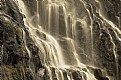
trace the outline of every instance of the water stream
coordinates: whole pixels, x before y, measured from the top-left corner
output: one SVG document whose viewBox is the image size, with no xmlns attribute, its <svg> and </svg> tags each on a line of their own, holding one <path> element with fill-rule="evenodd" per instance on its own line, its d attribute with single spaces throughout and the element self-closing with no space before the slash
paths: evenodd
<svg viewBox="0 0 121 80">
<path fill-rule="evenodd" d="M 95 27 L 93 23 L 94 23 L 94 19 L 95 19 L 99 20 L 100 24 L 98 25 L 109 25 L 107 26 L 99 26 L 99 35 L 96 37 L 102 37 L 103 35 L 101 29 L 105 30 L 107 35 L 108 35 L 112 46 L 113 48 L 113 55 L 115 56 L 115 60 L 116 64 L 115 63 L 116 69 L 116 73 L 118 74 L 118 63 L 117 59 L 116 46 L 108 29 L 111 28 L 115 33 L 118 40 L 121 41 L 121 38 L 118 36 L 121 35 L 121 30 L 112 22 L 106 18 L 103 11 L 103 7 L 101 4 L 100 0 L 92 0 L 94 1 L 86 0 L 35 0 L 31 1 L 27 0 L 14 0 L 18 6 L 22 14 L 25 15 L 24 22 L 24 24 L 28 30 L 29 34 L 39 49 L 40 55 L 39 53 L 42 62 L 46 67 L 48 71 L 49 79 L 50 80 L 55 80 L 52 73 L 53 73 L 51 69 L 55 68 L 55 75 L 57 80 L 96 80 L 96 79 L 93 74 L 90 70 L 88 70 L 87 66 L 102 68 L 99 64 L 99 66 L 95 65 L 101 62 L 96 61 L 95 55 L 97 57 L 96 53 L 98 53 L 98 52 L 95 47 L 94 42 L 94 31 Z M 75 76 L 79 76 L 78 79 L 74 78 L 72 74 L 68 71 L 71 70 L 74 72 L 79 73 Z M 63 72 L 66 72 L 66 76 L 65 76 Z M 29 54 L 29 49 L 26 48 Z M 28 55 L 31 57 L 31 54 Z M 91 2 L 89 5 L 89 1 Z"/>
</svg>

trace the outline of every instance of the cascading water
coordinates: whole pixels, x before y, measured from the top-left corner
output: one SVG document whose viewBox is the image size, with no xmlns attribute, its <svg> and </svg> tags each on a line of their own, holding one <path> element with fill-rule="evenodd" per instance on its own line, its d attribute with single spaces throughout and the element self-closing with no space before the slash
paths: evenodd
<svg viewBox="0 0 121 80">
<path fill-rule="evenodd" d="M 18 6 L 22 14 L 25 15 L 24 21 L 24 25 L 25 25 L 29 33 L 29 34 L 35 43 L 38 48 L 39 48 L 40 58 L 42 62 L 47 69 L 47 70 L 49 77 L 47 80 L 96 80 L 96 79 L 93 74 L 90 70 L 88 70 L 87 66 L 92 66 L 102 68 L 100 65 L 94 65 L 99 63 L 98 61 L 96 62 L 94 58 L 95 58 L 95 53 L 99 53 L 98 52 L 94 46 L 94 32 L 95 34 L 94 29 L 95 29 L 93 23 L 94 23 L 93 19 L 97 19 L 100 23 L 102 25 L 108 25 L 108 27 L 105 27 L 99 26 L 100 30 L 99 32 L 99 36 L 102 37 L 103 35 L 101 29 L 103 30 L 104 29 L 108 35 L 113 48 L 113 55 L 115 56 L 115 60 L 116 64 L 115 65 L 117 68 L 116 74 L 118 74 L 118 64 L 116 51 L 116 47 L 108 28 L 111 28 L 115 33 L 119 41 L 121 41 L 121 38 L 117 35 L 121 35 L 121 31 L 117 26 L 107 19 L 106 20 L 105 16 L 103 12 L 101 12 L 102 8 L 101 2 L 98 0 L 93 0 L 89 5 L 88 0 L 76 0 L 78 1 L 72 0 L 37 0 L 31 1 L 36 4 L 32 4 L 30 0 L 14 0 L 14 1 Z M 74 74 L 79 77 L 74 78 Z M 29 49 L 26 48 L 29 54 L 29 50 Z M 54 73 L 56 74 L 53 74 L 53 70 L 54 68 Z M 66 77 L 64 74 L 65 71 Z M 56 75 L 55 76 L 55 77 L 52 76 Z M 93 6 L 95 5 L 96 7 Z M 35 11 L 30 11 L 33 10 Z M 31 53 L 30 55 L 31 58 Z"/>
</svg>

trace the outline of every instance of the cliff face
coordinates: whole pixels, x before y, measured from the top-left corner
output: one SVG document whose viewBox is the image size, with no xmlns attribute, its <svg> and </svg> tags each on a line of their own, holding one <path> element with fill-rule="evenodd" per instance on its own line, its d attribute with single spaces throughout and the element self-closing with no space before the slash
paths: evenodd
<svg viewBox="0 0 121 80">
<path fill-rule="evenodd" d="M 55 31 L 57 26 L 55 17 L 57 17 L 57 15 L 52 15 L 52 14 L 56 14 L 58 13 L 54 13 L 55 7 L 52 7 L 51 17 L 50 25 L 46 24 L 47 23 L 45 18 L 42 17 L 46 16 L 42 10 L 43 10 L 44 6 L 46 6 L 47 2 L 42 3 L 42 0 L 38 1 L 38 4 L 41 4 L 41 9 L 39 12 L 40 16 L 39 21 L 40 21 L 39 25 L 44 26 L 45 31 L 49 31 L 48 30 L 47 26 L 50 26 L 50 34 L 60 39 L 58 40 L 61 45 L 63 52 L 63 54 L 68 57 L 65 57 L 65 62 L 71 64 L 75 64 L 75 62 L 73 62 L 74 57 L 73 59 L 74 54 L 70 54 L 75 50 L 78 54 L 81 60 L 86 66 L 86 68 L 82 68 L 73 66 L 73 65 L 69 68 L 66 67 L 62 68 L 60 67 L 58 68 L 54 66 L 49 66 L 47 65 L 51 64 L 51 59 L 45 59 L 45 64 L 43 58 L 50 58 L 49 51 L 45 51 L 47 50 L 52 47 L 56 54 L 56 48 L 52 45 L 48 48 L 46 44 L 52 44 L 50 43 L 44 43 L 44 41 L 47 42 L 48 35 L 44 33 L 38 32 L 39 37 L 44 40 L 41 46 L 40 47 L 45 50 L 44 55 L 46 55 L 46 57 L 41 55 L 43 54 L 43 53 L 37 45 L 34 40 L 31 36 L 30 32 L 26 26 L 25 25 L 23 19 L 28 16 L 26 16 L 20 12 L 20 10 L 13 0 L 0 0 L 0 76 L 1 80 L 55 80 L 89 80 L 89 76 L 93 74 L 94 79 L 90 79 L 93 80 L 95 79 L 100 80 L 109 80 L 109 76 L 111 80 L 120 80 L 121 78 L 121 39 L 120 35 L 121 31 L 121 17 L 120 13 L 121 13 L 120 7 L 121 1 L 108 1 L 107 5 L 105 0 L 101 2 L 100 2 L 103 6 L 105 10 L 103 12 L 107 18 L 107 19 L 111 21 L 119 27 L 115 28 L 114 29 L 115 26 L 108 24 L 105 19 L 102 19 L 100 15 L 98 13 L 94 13 L 95 17 L 91 18 L 93 19 L 93 25 L 92 31 L 93 39 L 86 37 L 90 37 L 90 34 L 87 36 L 80 22 L 76 21 L 75 26 L 76 33 L 71 34 L 71 21 L 72 21 L 70 16 L 67 20 L 69 26 L 68 33 L 69 31 L 69 36 L 67 37 L 73 38 L 73 34 L 76 39 L 76 49 L 75 49 L 73 49 L 73 45 L 72 45 L 71 40 L 65 40 L 66 32 L 65 27 L 64 27 L 66 24 L 64 20 L 64 14 L 63 7 L 59 5 L 59 16 L 59 20 L 61 28 L 59 26 L 59 32 Z M 36 0 L 27 0 L 25 1 L 23 0 L 27 8 L 30 13 L 29 16 L 34 16 L 32 22 L 34 25 L 38 25 L 38 23 L 36 19 L 35 13 L 37 6 L 34 6 L 37 4 Z M 81 13 L 79 12 L 80 8 L 78 2 L 78 0 L 76 1 L 67 0 L 67 2 L 74 5 L 77 10 L 76 13 L 76 17 L 80 18 L 81 19 L 84 13 L 87 14 L 85 11 Z M 91 13 L 91 7 L 92 7 L 94 11 L 92 12 L 97 12 L 94 10 L 96 6 L 89 6 L 89 5 L 87 6 Z M 87 4 L 91 4 L 95 3 L 92 1 L 91 3 L 87 0 L 85 0 Z M 88 23 L 88 16 L 87 15 L 86 19 Z M 86 54 L 81 54 L 82 51 L 86 52 L 84 53 Z M 90 48 L 93 44 L 93 50 Z M 33 7 L 29 9 L 28 9 L 31 5 Z M 93 63 L 93 67 L 89 65 Z M 54 57 L 52 56 L 52 57 L 54 61 Z M 68 47 L 68 45 L 71 45 L 71 46 Z M 68 53 L 69 54 L 64 54 L 64 53 Z M 91 24 L 90 22 L 87 24 Z M 93 51 L 93 55 L 92 53 L 91 51 Z M 90 71 L 90 74 L 86 74 L 89 73 Z M 112 7 L 112 9 L 109 8 Z M 89 32 L 91 32 L 90 29 Z M 83 50 L 80 49 L 82 48 Z"/>
<path fill-rule="evenodd" d="M 21 13 L 19 11 L 18 7 L 11 1 L 10 3 L 9 0 L 8 0 L 4 2 L 4 1 L 1 2 L 0 23 L 0 48 L 1 52 L 0 54 L 1 58 L 0 59 L 1 63 L 0 66 L 1 76 L 0 78 L 4 80 L 35 80 L 35 74 L 38 69 L 42 67 L 40 60 L 38 56 L 38 49 L 35 45 L 34 43 L 29 36 L 29 35 L 23 23 L 23 17 Z M 30 49 L 30 52 L 27 51 L 26 46 Z M 31 53 L 32 57 L 30 60 L 29 53 Z M 26 34 L 26 40 L 24 37 Z"/>
</svg>

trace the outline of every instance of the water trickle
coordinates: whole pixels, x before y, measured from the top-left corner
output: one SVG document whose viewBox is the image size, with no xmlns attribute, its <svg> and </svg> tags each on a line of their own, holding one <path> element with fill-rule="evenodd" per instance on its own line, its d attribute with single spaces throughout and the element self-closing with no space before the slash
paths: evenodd
<svg viewBox="0 0 121 80">
<path fill-rule="evenodd" d="M 79 0 L 79 3 L 74 2 L 75 1 L 67 0 L 36 0 L 36 4 L 32 4 L 38 8 L 35 10 L 35 14 L 32 14 L 28 7 L 24 1 L 20 0 L 14 0 L 18 6 L 21 12 L 21 13 L 25 15 L 24 22 L 25 25 L 31 37 L 39 49 L 41 57 L 43 54 L 42 63 L 46 66 L 49 77 L 49 80 L 96 80 L 94 76 L 90 70 L 88 70 L 87 65 L 96 66 L 93 64 L 94 59 L 91 59 L 95 57 L 94 53 L 93 36 L 94 38 L 93 27 L 93 18 L 99 18 L 101 23 L 104 24 L 109 24 L 114 31 L 117 36 L 117 37 L 120 41 L 120 38 L 117 33 L 121 34 L 121 30 L 117 28 L 115 24 L 114 24 L 103 16 L 101 12 L 101 8 L 100 7 L 98 11 L 96 8 L 96 11 L 100 14 L 91 13 L 93 12 L 89 8 L 89 7 L 93 8 L 92 4 L 88 5 L 88 2 L 87 2 L 83 0 Z M 111 35 L 109 34 L 111 42 L 113 45 L 113 49 L 116 61 L 117 61 L 115 48 L 116 48 L 115 44 L 112 39 Z M 76 7 L 80 3 L 83 4 L 82 7 L 84 9 L 82 9 Z M 100 4 L 99 1 L 93 1 L 97 4 L 94 4 L 95 5 Z M 79 10 L 83 12 L 79 14 L 78 14 L 77 10 Z M 82 56 L 89 59 L 87 59 L 83 60 Z M 27 47 L 26 48 L 29 54 L 30 53 Z M 72 10 L 70 7 L 72 4 Z M 36 23 L 33 22 L 34 19 Z M 84 15 L 83 13 L 84 11 L 85 13 Z M 80 17 L 77 16 L 81 15 L 80 16 Z M 118 66 L 118 65 L 119 64 L 115 65 Z M 24 36 L 25 38 L 25 33 Z"/>
</svg>

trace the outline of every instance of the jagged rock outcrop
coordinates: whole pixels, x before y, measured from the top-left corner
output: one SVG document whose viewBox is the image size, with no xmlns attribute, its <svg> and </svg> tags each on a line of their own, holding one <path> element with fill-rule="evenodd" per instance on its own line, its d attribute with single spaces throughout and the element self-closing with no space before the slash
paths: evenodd
<svg viewBox="0 0 121 80">
<path fill-rule="evenodd" d="M 9 0 L 6 0 L 1 2 L 0 13 L 0 46 L 1 54 L 0 52 L 1 61 L 0 68 L 1 78 L 4 80 L 35 80 L 35 77 L 37 72 L 39 68 L 43 68 L 42 67 L 39 57 L 38 53 L 38 49 L 30 37 L 23 23 L 23 15 L 20 13 L 18 8 L 13 1 Z M 27 46 L 32 56 L 32 58 L 29 57 L 29 53 L 26 48 Z M 24 40 L 24 33 L 26 36 L 26 39 L 25 38 Z M 28 41 L 26 43 L 26 40 L 27 38 Z"/>
</svg>

